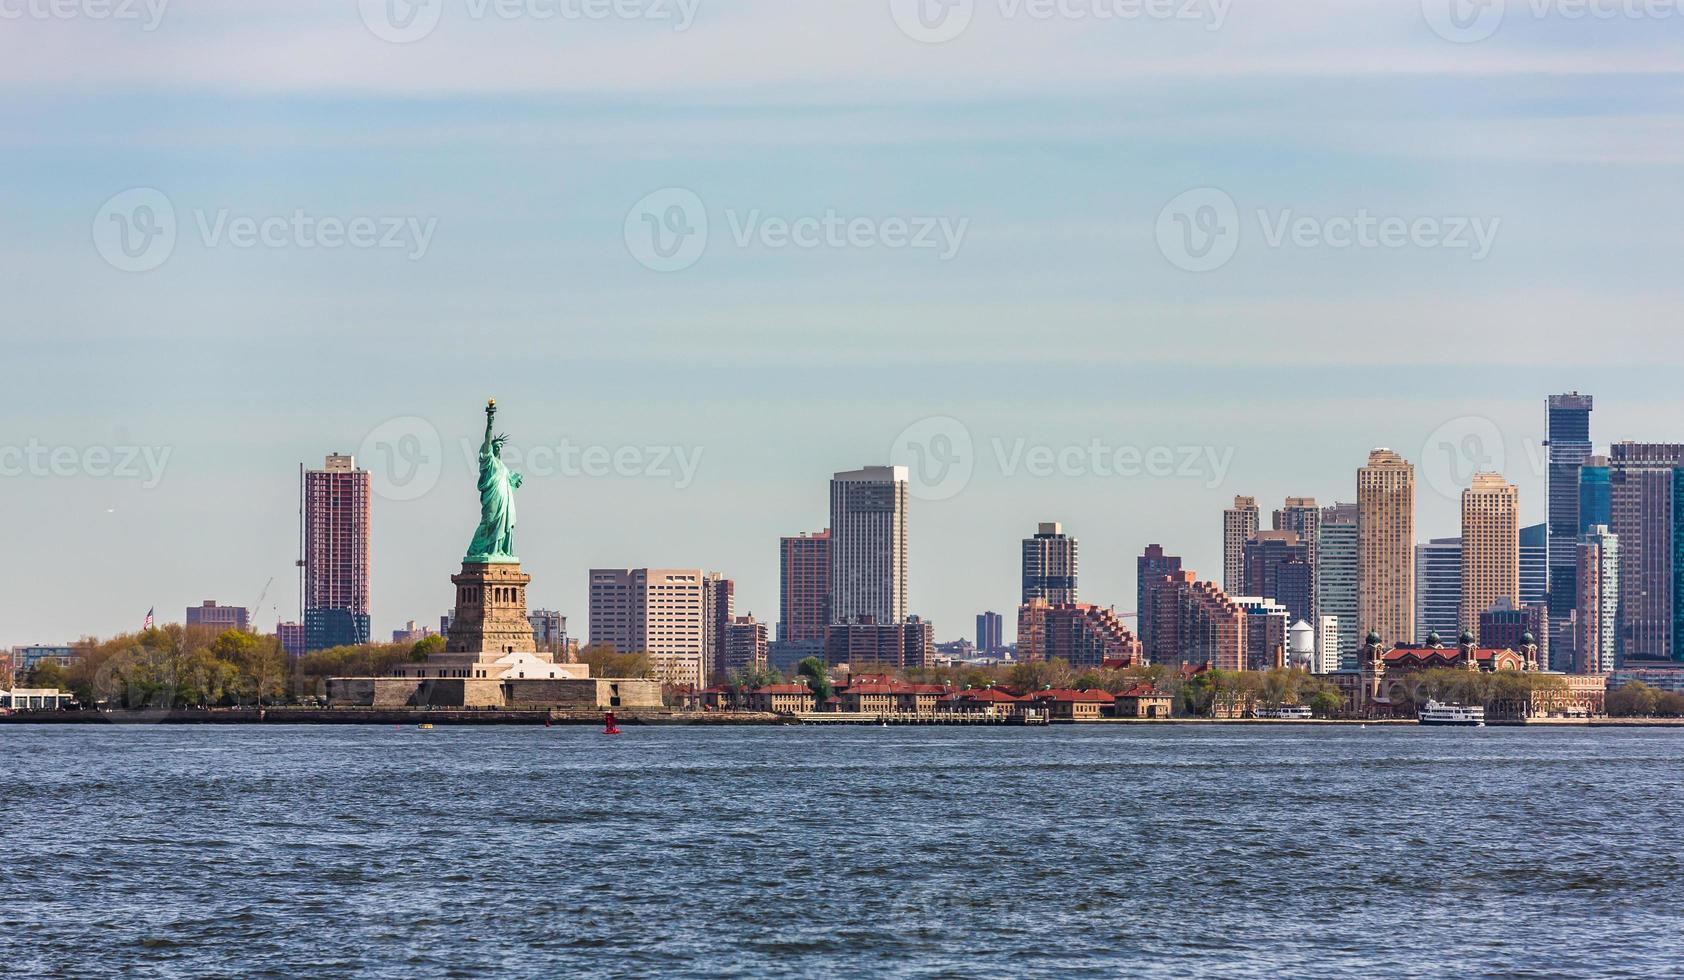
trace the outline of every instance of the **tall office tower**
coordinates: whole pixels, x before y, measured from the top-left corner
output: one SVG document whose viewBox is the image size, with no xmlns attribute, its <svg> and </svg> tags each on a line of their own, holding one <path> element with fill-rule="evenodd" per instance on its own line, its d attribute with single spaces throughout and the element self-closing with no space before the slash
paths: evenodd
<svg viewBox="0 0 1684 980">
<path fill-rule="evenodd" d="M 1245 669 L 1263 671 L 1279 666 L 1286 666 L 1291 627 L 1295 621 L 1280 602 L 1253 596 L 1231 598 L 1233 602 L 1246 613 L 1245 638 Z"/>
<path fill-rule="evenodd" d="M 1340 636 L 1339 621 L 1333 616 L 1321 616 L 1316 627 L 1316 653 L 1317 665 L 1314 671 L 1319 674 L 1327 674 L 1335 672 L 1341 668 Z"/>
<path fill-rule="evenodd" d="M 1272 526 L 1275 530 L 1293 531 L 1307 547 L 1307 559 L 1311 572 L 1311 609 L 1314 609 L 1317 586 L 1317 573 L 1319 554 L 1319 530 L 1323 511 L 1312 497 L 1287 497 L 1282 508 L 1273 511 Z"/>
<path fill-rule="evenodd" d="M 1684 537 L 1678 534 L 1680 467 L 1684 467 L 1684 444 L 1651 444 L 1624 442 L 1614 444 L 1609 457 L 1611 532 L 1618 537 L 1620 560 L 1619 586 L 1620 646 L 1623 665 L 1684 660 L 1679 649 L 1680 630 L 1673 617 L 1684 608 L 1674 596 L 1681 568 L 1678 551 Z"/>
<path fill-rule="evenodd" d="M 1553 622 L 1564 622 L 1573 610 L 1577 592 L 1576 585 L 1577 545 L 1581 531 L 1579 491 L 1580 467 L 1591 457 L 1590 425 L 1593 397 L 1575 392 L 1548 396 L 1546 404 L 1547 488 L 1548 497 L 1547 548 L 1548 605 Z"/>
<path fill-rule="evenodd" d="M 1144 652 L 1149 663 L 1198 666 L 1208 664 L 1216 669 L 1244 670 L 1248 661 L 1247 612 L 1214 583 L 1199 580 L 1192 570 L 1178 570 L 1159 577 L 1148 584 L 1142 619 L 1151 616 L 1154 646 Z"/>
<path fill-rule="evenodd" d="M 907 538 L 908 468 L 903 466 L 876 466 L 834 474 L 831 483 L 831 542 L 830 617 L 834 623 L 852 622 L 899 623 L 907 619 Z"/>
<path fill-rule="evenodd" d="M 1370 452 L 1367 464 L 1358 470 L 1359 545 L 1358 550 L 1359 572 L 1359 632 L 1377 631 L 1385 644 L 1409 642 L 1414 634 L 1414 470 L 1410 463 L 1390 449 L 1378 448 Z"/>
<path fill-rule="evenodd" d="M 1519 528 L 1519 581 L 1521 605 L 1539 605 L 1548 606 L 1549 597 L 1547 557 L 1548 553 L 1548 523 L 1540 523 Z"/>
<path fill-rule="evenodd" d="M 1224 511 L 1223 526 L 1224 560 L 1222 588 L 1231 595 L 1243 591 L 1244 583 L 1243 549 L 1245 544 L 1259 529 L 1259 511 L 1255 498 L 1247 496 L 1236 496 L 1232 507 Z"/>
<path fill-rule="evenodd" d="M 706 640 L 709 632 L 704 591 L 709 578 L 699 569 L 590 569 L 588 642 L 593 646 L 610 646 L 620 652 L 647 652 L 659 678 L 666 682 L 701 687 L 712 664 L 708 661 Z M 712 590 L 716 600 L 719 593 L 716 585 Z"/>
<path fill-rule="evenodd" d="M 1425 644 L 1435 632 L 1441 641 L 1447 644 L 1454 643 L 1461 634 L 1462 578 L 1462 540 L 1458 537 L 1432 539 L 1416 547 L 1416 621 L 1414 643 Z"/>
<path fill-rule="evenodd" d="M 734 618 L 734 582 L 717 573 L 707 573 L 702 580 L 705 661 L 710 669 L 719 673 L 725 673 L 727 631 Z"/>
<path fill-rule="evenodd" d="M 306 471 L 303 478 L 304 543 L 304 591 L 303 602 L 307 651 L 370 642 L 371 484 L 369 472 L 357 468 L 352 455 L 328 455 L 322 469 Z"/>
<path fill-rule="evenodd" d="M 822 641 L 829 623 L 831 540 L 830 530 L 780 539 L 780 620 L 777 626 L 777 638 L 783 642 Z"/>
<path fill-rule="evenodd" d="M 1003 617 L 995 612 L 987 611 L 976 616 L 976 645 L 979 653 L 985 656 L 997 656 L 1003 649 Z"/>
<path fill-rule="evenodd" d="M 1357 652 L 1362 636 L 1359 626 L 1359 559 L 1358 508 L 1355 503 L 1336 503 L 1322 510 L 1318 535 L 1317 572 L 1317 620 L 1330 617 L 1336 621 L 1338 636 L 1333 648 L 1336 653 L 1336 669 L 1357 668 Z"/>
<path fill-rule="evenodd" d="M 1257 531 L 1243 548 L 1243 595 L 1276 600 L 1289 611 L 1294 622 L 1311 617 L 1314 613 L 1312 602 L 1312 574 L 1308 559 L 1309 549 L 1296 532 L 1285 530 Z"/>
<path fill-rule="evenodd" d="M 554 655 L 568 654 L 567 618 L 558 611 L 539 609 L 529 611 L 527 618 L 532 625 L 536 650 Z M 567 658 L 563 656 L 556 662 L 566 662 Z"/>
<path fill-rule="evenodd" d="M 1017 660 L 1025 662 L 1063 659 L 1076 668 L 1099 668 L 1110 662 L 1127 668 L 1143 664 L 1141 643 L 1112 610 L 1085 603 L 1052 604 L 1043 599 L 1033 597 L 1019 608 Z"/>
<path fill-rule="evenodd" d="M 1464 629 L 1476 629 L 1481 615 L 1501 598 L 1517 609 L 1520 603 L 1519 560 L 1518 489 L 1496 473 L 1483 472 L 1474 474 L 1471 485 L 1462 491 L 1462 589 L 1460 623 Z"/>
<path fill-rule="evenodd" d="M 720 673 L 730 675 L 741 671 L 766 669 L 768 659 L 768 631 L 766 625 L 757 621 L 750 615 L 735 617 L 726 625 Z"/>
<path fill-rule="evenodd" d="M 1150 544 L 1137 559 L 1137 597 L 1135 611 L 1139 637 L 1144 648 L 1150 649 L 1150 638 L 1148 632 L 1151 622 L 1148 612 L 1146 592 L 1149 584 L 1165 575 L 1180 572 L 1183 560 L 1178 556 L 1167 555 L 1159 544 Z"/>
<path fill-rule="evenodd" d="M 1078 602 L 1078 545 L 1076 539 L 1064 534 L 1058 522 L 1039 523 L 1035 536 L 1022 540 L 1021 601 L 1026 603 L 1034 599 L 1043 599 L 1053 606 Z"/>
<path fill-rule="evenodd" d="M 1573 670 L 1580 673 L 1594 674 L 1609 673 L 1618 666 L 1619 541 L 1606 526 L 1599 525 L 1582 535 L 1578 545 L 1577 581 L 1579 592 L 1576 604 L 1577 614 Z"/>
<path fill-rule="evenodd" d="M 1579 532 L 1581 536 L 1598 525 L 1607 526 L 1611 523 L 1611 485 L 1609 458 L 1605 456 L 1593 456 L 1588 458 L 1579 470 Z"/>
</svg>

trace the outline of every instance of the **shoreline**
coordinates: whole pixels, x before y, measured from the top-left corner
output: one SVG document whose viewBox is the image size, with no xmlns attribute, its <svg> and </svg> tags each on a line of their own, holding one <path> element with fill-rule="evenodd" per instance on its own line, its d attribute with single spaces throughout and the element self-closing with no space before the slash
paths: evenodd
<svg viewBox="0 0 1684 980">
<path fill-rule="evenodd" d="M 0 725 L 343 725 L 558 726 L 602 725 L 604 711 L 494 709 L 272 708 L 173 709 L 168 711 L 24 711 L 0 715 Z M 797 716 L 752 712 L 703 712 L 668 710 L 631 710 L 614 712 L 621 726 L 689 726 L 712 727 L 765 726 L 831 727 L 940 727 L 1043 728 L 1048 726 L 934 716 L 882 716 L 864 713 L 846 717 L 821 717 L 810 720 Z M 1330 727 L 1402 726 L 1426 728 L 1413 719 L 1282 719 L 1185 717 L 1181 718 L 1108 718 L 1052 721 L 1056 726 L 1291 726 Z M 1684 718 L 1548 718 L 1488 722 L 1487 728 L 1684 728 Z"/>
</svg>

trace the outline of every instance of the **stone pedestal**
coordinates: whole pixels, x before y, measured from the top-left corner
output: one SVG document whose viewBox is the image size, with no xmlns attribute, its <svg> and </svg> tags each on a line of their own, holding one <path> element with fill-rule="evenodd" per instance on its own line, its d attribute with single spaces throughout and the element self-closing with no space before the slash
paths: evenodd
<svg viewBox="0 0 1684 980">
<path fill-rule="evenodd" d="M 451 577 L 457 588 L 455 608 L 446 647 L 446 654 L 469 654 L 482 661 L 490 661 L 511 653 L 536 653 L 534 633 L 527 616 L 526 590 L 532 576 L 524 574 L 519 564 L 464 563 L 461 573 Z"/>
</svg>

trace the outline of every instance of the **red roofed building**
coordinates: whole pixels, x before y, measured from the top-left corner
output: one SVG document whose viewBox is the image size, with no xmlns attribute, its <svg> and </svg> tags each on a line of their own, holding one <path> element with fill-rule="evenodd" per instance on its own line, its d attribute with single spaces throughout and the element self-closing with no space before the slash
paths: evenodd
<svg viewBox="0 0 1684 980">
<path fill-rule="evenodd" d="M 1542 672 L 1538 650 L 1529 633 L 1515 649 L 1478 647 L 1471 633 L 1464 633 L 1456 647 L 1441 644 L 1434 633 L 1427 644 L 1385 647 L 1372 631 L 1360 653 L 1361 669 L 1328 675 L 1344 695 L 1346 715 L 1358 717 L 1387 716 L 1406 712 L 1408 707 L 1392 696 L 1411 673 L 1432 669 L 1461 669 L 1488 672 Z M 1492 717 L 1583 716 L 1602 714 L 1605 709 L 1606 678 L 1600 675 L 1552 674 L 1565 682 L 1563 690 L 1537 690 L 1515 703 L 1499 702 Z"/>
<path fill-rule="evenodd" d="M 814 710 L 815 699 L 811 689 L 804 683 L 785 683 L 765 686 L 754 690 L 748 696 L 749 709 L 756 711 L 786 714 L 810 712 Z"/>
<path fill-rule="evenodd" d="M 848 687 L 837 692 L 843 711 L 874 713 L 902 712 L 907 713 L 929 713 L 934 711 L 938 700 L 951 691 L 939 684 L 916 684 L 880 675 L 863 675 L 851 680 Z"/>
<path fill-rule="evenodd" d="M 937 712 L 992 717 L 1006 717 L 1015 714 L 1023 699 L 999 689 L 985 688 L 986 689 L 951 692 L 939 699 L 936 706 Z"/>
<path fill-rule="evenodd" d="M 1096 720 L 1102 717 L 1106 709 L 1111 708 L 1115 702 L 1113 696 L 1102 690 L 1082 691 L 1063 689 L 1053 689 L 1036 692 L 1028 696 L 1025 700 L 1048 711 L 1050 717 L 1056 720 Z"/>
<path fill-rule="evenodd" d="M 1158 691 L 1151 684 L 1139 684 L 1115 696 L 1114 718 L 1141 718 L 1154 719 L 1171 717 L 1173 712 L 1173 698 L 1170 694 Z"/>
</svg>

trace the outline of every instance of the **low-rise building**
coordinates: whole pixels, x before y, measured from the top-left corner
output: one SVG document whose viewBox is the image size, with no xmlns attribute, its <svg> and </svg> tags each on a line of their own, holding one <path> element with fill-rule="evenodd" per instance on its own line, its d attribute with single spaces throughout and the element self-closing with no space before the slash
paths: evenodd
<svg viewBox="0 0 1684 980">
<path fill-rule="evenodd" d="M 1170 718 L 1173 712 L 1173 695 L 1156 690 L 1151 684 L 1141 684 L 1115 695 L 1114 716 L 1120 718 L 1140 718 L 1147 719 Z"/>
<path fill-rule="evenodd" d="M 1086 690 L 1052 689 L 1032 693 L 1024 700 L 1033 705 L 1047 710 L 1051 719 L 1074 721 L 1097 720 L 1114 707 L 1115 699 L 1111 694 L 1101 690 Z"/>
<path fill-rule="evenodd" d="M 785 683 L 764 686 L 750 692 L 748 698 L 749 710 L 784 714 L 813 712 L 815 700 L 812 690 L 803 683 Z"/>
<path fill-rule="evenodd" d="M 917 684 L 880 675 L 864 675 L 851 679 L 847 688 L 837 692 L 843 711 L 874 713 L 933 713 L 939 699 L 950 692 L 948 688 L 935 684 Z"/>
<path fill-rule="evenodd" d="M 938 699 L 936 709 L 938 713 L 995 718 L 1008 717 L 1015 714 L 1023 699 L 1004 691 L 992 688 L 951 692 Z"/>
<path fill-rule="evenodd" d="M 61 710 L 74 700 L 71 694 L 51 688 L 43 689 L 18 688 L 10 691 L 0 690 L 0 707 L 11 711 L 38 710 Z"/>
</svg>

